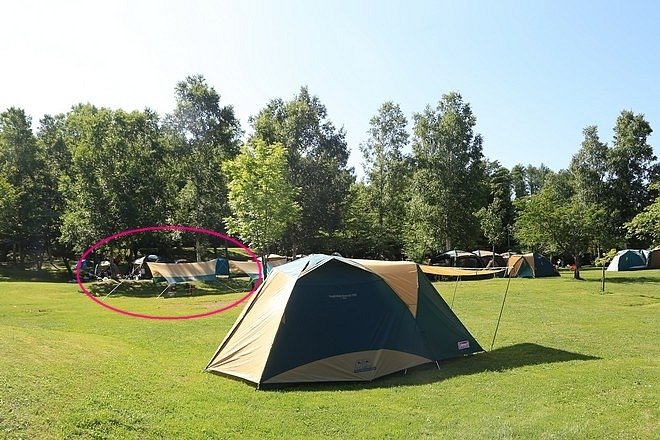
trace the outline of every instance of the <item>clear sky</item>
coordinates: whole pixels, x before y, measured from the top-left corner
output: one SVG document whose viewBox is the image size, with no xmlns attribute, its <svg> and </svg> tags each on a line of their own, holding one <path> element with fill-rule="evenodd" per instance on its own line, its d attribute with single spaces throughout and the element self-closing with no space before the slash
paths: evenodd
<svg viewBox="0 0 660 440">
<path fill-rule="evenodd" d="M 597 124 L 603 141 L 611 142 L 615 119 L 624 108 L 642 114 L 660 134 L 660 1 L 465 1 L 333 1 L 293 0 L 271 1 L 236 0 L 100 1 L 45 1 L 25 0 L 3 2 L 0 9 L 0 110 L 16 105 L 32 115 L 35 126 L 42 115 L 64 112 L 78 102 L 129 110 L 151 108 L 164 115 L 174 107 L 174 85 L 190 74 L 202 73 L 221 96 L 222 105 L 233 105 L 244 129 L 249 130 L 248 117 L 257 113 L 271 98 L 290 99 L 304 84 L 323 101 L 334 124 L 345 129 L 352 154 L 350 163 L 361 176 L 359 144 L 365 140 L 369 120 L 385 100 L 398 102 L 409 119 L 428 104 L 435 105 L 444 92 L 459 91 L 478 117 L 476 130 L 484 136 L 484 155 L 510 168 L 517 163 L 545 164 L 555 170 L 567 167 L 582 139 L 582 128 Z M 657 133 L 649 140 L 659 155 Z"/>
</svg>

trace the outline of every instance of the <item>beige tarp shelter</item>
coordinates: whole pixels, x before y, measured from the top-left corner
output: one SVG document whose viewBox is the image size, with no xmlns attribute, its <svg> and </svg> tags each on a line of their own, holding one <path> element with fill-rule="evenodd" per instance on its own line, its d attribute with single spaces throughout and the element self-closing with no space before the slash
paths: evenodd
<svg viewBox="0 0 660 440">
<path fill-rule="evenodd" d="M 170 284 L 193 281 L 212 281 L 216 279 L 216 267 L 219 260 L 216 259 L 205 262 L 175 263 L 167 263 L 147 262 L 154 279 L 163 278 Z"/>
<path fill-rule="evenodd" d="M 421 270 L 425 273 L 429 274 L 452 277 L 468 278 L 489 275 L 498 275 L 504 273 L 505 269 L 466 269 L 453 267 L 449 267 L 425 265 L 420 265 Z"/>
<path fill-rule="evenodd" d="M 337 256 L 311 255 L 275 268 L 251 298 L 206 367 L 208 371 L 238 377 L 259 385 L 297 382 L 356 381 L 370 380 L 417 365 L 483 351 L 480 346 L 436 291 L 415 263 L 352 260 Z"/>
<path fill-rule="evenodd" d="M 258 279 L 260 274 L 259 265 L 257 262 L 251 261 L 237 261 L 229 260 L 229 266 L 230 270 L 236 272 L 241 272 L 246 274 L 253 280 Z"/>
</svg>

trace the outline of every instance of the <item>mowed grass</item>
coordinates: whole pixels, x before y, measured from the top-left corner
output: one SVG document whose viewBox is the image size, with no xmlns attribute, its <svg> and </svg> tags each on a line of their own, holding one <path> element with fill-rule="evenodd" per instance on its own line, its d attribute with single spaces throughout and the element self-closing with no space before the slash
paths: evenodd
<svg viewBox="0 0 660 440">
<path fill-rule="evenodd" d="M 0 280 L 0 438 L 17 439 L 88 438 L 182 439 L 249 438 L 358 438 L 537 439 L 651 439 L 660 438 L 660 270 L 608 274 L 607 293 L 598 293 L 598 271 L 583 271 L 586 281 L 574 281 L 569 272 L 556 279 L 512 280 L 494 350 L 464 358 L 416 368 L 368 383 L 310 384 L 257 392 L 252 384 L 203 372 L 204 367 L 243 307 L 197 320 L 165 321 L 132 318 L 104 309 L 79 292 L 75 283 Z M 489 350 L 507 279 L 434 283 L 485 349 Z M 108 300 L 121 307 L 159 315 L 158 307 L 167 307 L 167 313 L 190 314 L 241 298 L 243 293 L 169 298 L 119 296 Z"/>
</svg>

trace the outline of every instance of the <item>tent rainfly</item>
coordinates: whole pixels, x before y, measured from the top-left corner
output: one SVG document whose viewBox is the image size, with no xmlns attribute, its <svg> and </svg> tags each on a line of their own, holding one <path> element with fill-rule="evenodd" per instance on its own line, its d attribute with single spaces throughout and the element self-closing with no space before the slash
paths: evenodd
<svg viewBox="0 0 660 440">
<path fill-rule="evenodd" d="M 206 367 L 208 371 L 238 377 L 257 384 L 270 384 L 337 381 L 367 381 L 414 366 L 482 351 L 481 347 L 443 300 L 415 263 L 347 259 L 342 257 L 322 255 L 311 255 L 275 268 L 251 298 Z"/>
</svg>

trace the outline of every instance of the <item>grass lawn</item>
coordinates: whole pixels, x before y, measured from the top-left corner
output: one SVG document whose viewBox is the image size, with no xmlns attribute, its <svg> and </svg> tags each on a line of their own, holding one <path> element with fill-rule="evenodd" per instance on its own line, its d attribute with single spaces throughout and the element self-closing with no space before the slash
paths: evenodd
<svg viewBox="0 0 660 440">
<path fill-rule="evenodd" d="M 84 438 L 182 439 L 229 438 L 334 438 L 563 439 L 660 439 L 660 270 L 609 274 L 606 294 L 598 294 L 599 271 L 583 271 L 586 281 L 574 281 L 567 272 L 557 279 L 512 280 L 494 350 L 436 365 L 423 366 L 369 383 L 315 384 L 259 392 L 250 384 L 203 372 L 204 367 L 242 308 L 204 318 L 181 321 L 156 321 L 128 317 L 104 309 L 79 292 L 76 284 L 53 281 L 32 281 L 0 268 L 0 438 L 17 439 Z M 435 284 L 484 348 L 489 349 L 507 279 L 461 282 L 446 282 Z M 114 306 L 140 312 L 191 314 L 237 300 L 242 292 L 169 298 L 123 295 L 108 298 Z"/>
</svg>

